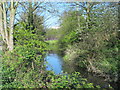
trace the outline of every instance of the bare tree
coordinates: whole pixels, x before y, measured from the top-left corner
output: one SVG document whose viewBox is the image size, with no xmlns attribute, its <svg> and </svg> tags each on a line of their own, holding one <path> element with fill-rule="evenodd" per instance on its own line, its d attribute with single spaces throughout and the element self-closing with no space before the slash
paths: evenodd
<svg viewBox="0 0 120 90">
<path fill-rule="evenodd" d="M 0 2 L 0 32 L 2 36 L 2 38 L 4 42 L 5 43 L 6 43 L 8 50 L 11 51 L 13 50 L 13 35 L 14 23 L 15 15 L 18 4 L 18 2 L 14 2 L 14 0 L 12 0 L 9 2 L 5 1 L 7 2 L 3 1 L 5 2 Z"/>
</svg>

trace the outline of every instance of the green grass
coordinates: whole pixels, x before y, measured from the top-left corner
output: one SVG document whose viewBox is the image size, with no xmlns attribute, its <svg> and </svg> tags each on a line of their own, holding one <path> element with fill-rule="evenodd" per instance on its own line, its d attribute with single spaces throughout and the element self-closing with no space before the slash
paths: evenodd
<svg viewBox="0 0 120 90">
<path fill-rule="evenodd" d="M 57 51 L 58 49 L 58 45 L 57 44 L 58 40 L 47 40 L 49 41 L 45 41 L 50 45 L 48 45 L 48 49 L 53 51 Z"/>
<path fill-rule="evenodd" d="M 57 40 L 49 40 L 45 42 L 47 42 L 47 43 L 51 44 L 55 44 L 59 41 Z"/>
</svg>

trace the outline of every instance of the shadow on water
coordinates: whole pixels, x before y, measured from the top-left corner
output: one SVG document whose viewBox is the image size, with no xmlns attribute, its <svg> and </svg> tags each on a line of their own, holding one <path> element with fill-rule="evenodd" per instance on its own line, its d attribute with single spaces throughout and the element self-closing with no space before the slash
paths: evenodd
<svg viewBox="0 0 120 90">
<path fill-rule="evenodd" d="M 73 65 L 71 65 L 69 64 L 64 62 L 62 58 L 62 57 L 55 53 L 51 53 L 47 55 L 45 59 L 47 61 L 46 66 L 46 70 L 51 70 L 56 74 L 62 74 L 62 72 L 72 73 L 76 71 L 81 73 L 81 75 L 83 78 L 87 78 L 88 82 L 93 83 L 95 84 L 93 85 L 99 85 L 103 88 L 108 88 L 109 86 L 109 84 L 106 80 L 105 82 L 105 78 L 101 77 L 99 77 L 91 73 L 89 73 L 83 69 L 79 68 L 81 67 L 77 67 Z M 115 87 L 112 85 L 111 85 L 111 86 Z M 112 82 L 111 84 L 113 84 Z"/>
</svg>

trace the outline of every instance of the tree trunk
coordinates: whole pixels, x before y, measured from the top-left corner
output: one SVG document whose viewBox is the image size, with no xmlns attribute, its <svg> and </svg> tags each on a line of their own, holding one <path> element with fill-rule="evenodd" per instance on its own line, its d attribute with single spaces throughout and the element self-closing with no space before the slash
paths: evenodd
<svg viewBox="0 0 120 90">
<path fill-rule="evenodd" d="M 5 38 L 3 30 L 3 24 L 2 21 L 3 23 L 2 17 L 3 19 L 2 10 L 2 3 L 0 3 L 0 33 L 2 37 L 3 41 L 4 41 Z"/>
<path fill-rule="evenodd" d="M 11 0 L 10 4 L 9 4 L 6 2 L 0 2 L 0 32 L 3 40 L 6 44 L 9 51 L 12 51 L 13 49 L 13 36 L 14 22 L 16 9 L 18 5 L 18 2 L 15 3 L 14 0 Z M 10 15 L 9 19 L 11 20 L 9 22 L 7 19 L 7 8 L 9 11 Z M 9 8 L 5 6 L 10 5 L 10 8 Z"/>
<path fill-rule="evenodd" d="M 2 3 L 0 3 L 0 51 L 4 50 L 3 49 L 3 45 L 4 37 L 3 29 L 2 16 L 2 6 L 1 8 Z"/>
<path fill-rule="evenodd" d="M 87 29 L 89 30 L 91 26 L 90 25 L 90 2 L 87 2 L 87 9 L 86 7 L 87 17 L 86 21 L 87 25 Z"/>
<path fill-rule="evenodd" d="M 5 3 L 3 3 L 3 19 L 4 25 L 3 23 L 4 27 L 3 26 L 4 30 L 4 33 L 3 31 L 5 38 L 6 41 L 5 41 L 7 45 L 9 45 L 8 41 L 9 43 L 8 37 L 7 24 L 7 17 L 6 10 Z"/>
<path fill-rule="evenodd" d="M 14 25 L 14 21 L 15 13 L 14 4 L 13 0 L 11 0 L 11 6 L 10 19 L 10 25 L 9 38 L 9 43 L 8 47 L 11 52 L 13 49 L 13 33 Z"/>
</svg>

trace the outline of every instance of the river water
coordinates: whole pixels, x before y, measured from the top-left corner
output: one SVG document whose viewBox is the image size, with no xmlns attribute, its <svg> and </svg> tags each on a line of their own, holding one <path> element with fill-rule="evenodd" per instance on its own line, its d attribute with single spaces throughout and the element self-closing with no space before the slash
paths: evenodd
<svg viewBox="0 0 120 90">
<path fill-rule="evenodd" d="M 50 70 L 54 71 L 55 74 L 61 74 L 62 72 L 62 66 L 63 62 L 61 61 L 63 61 L 61 57 L 56 54 L 48 54 L 45 59 L 48 63 L 45 65 L 47 65 L 46 70 Z"/>
<path fill-rule="evenodd" d="M 65 63 L 64 62 L 62 58 L 63 57 L 61 57 L 58 55 L 54 53 L 52 54 L 48 54 L 45 59 L 47 61 L 46 66 L 46 70 L 51 70 L 56 74 L 62 74 L 64 72 L 71 73 L 75 71 L 79 71 L 80 72 L 82 77 L 87 78 L 88 82 L 93 83 L 95 85 L 99 85 L 103 88 L 105 88 L 109 87 L 109 83 L 107 81 L 106 82 L 104 78 L 95 76 L 94 74 L 89 73 L 84 70 L 81 69 L 77 70 L 79 69 L 75 69 L 77 68 L 73 66 L 75 65 L 68 65 Z"/>
</svg>

